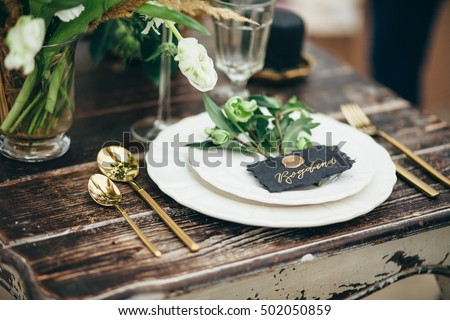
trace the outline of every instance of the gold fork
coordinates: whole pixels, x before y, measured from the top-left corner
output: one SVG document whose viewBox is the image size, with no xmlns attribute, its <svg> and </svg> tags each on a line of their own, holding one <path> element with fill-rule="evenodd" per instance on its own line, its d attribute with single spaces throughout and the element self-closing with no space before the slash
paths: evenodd
<svg viewBox="0 0 450 320">
<path fill-rule="evenodd" d="M 448 186 L 450 186 L 450 180 L 448 179 L 439 172 L 433 168 L 422 159 L 414 154 L 411 150 L 384 132 L 379 130 L 375 127 L 357 104 L 345 104 L 340 106 L 345 117 L 350 125 L 371 136 L 377 135 L 385 139 L 420 165 Z M 407 170 L 407 169 L 396 163 L 396 169 L 397 173 L 416 187 L 430 197 L 438 196 L 439 192 L 424 182 Z"/>
<path fill-rule="evenodd" d="M 345 116 L 349 115 L 349 120 L 350 124 L 365 133 L 372 136 L 376 135 L 384 139 L 393 145 L 427 171 L 433 176 L 444 184 L 448 187 L 450 187 L 450 180 L 441 173 L 435 169 L 426 162 L 421 158 L 413 153 L 413 151 L 408 148 L 401 143 L 384 132 L 376 128 L 371 122 L 360 107 L 356 104 L 348 104 L 346 105 L 342 105 L 341 109 Z"/>
</svg>

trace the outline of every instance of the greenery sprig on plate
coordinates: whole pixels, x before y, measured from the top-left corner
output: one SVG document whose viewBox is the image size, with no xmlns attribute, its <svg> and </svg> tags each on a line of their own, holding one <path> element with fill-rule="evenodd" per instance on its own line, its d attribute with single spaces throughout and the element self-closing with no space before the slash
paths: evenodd
<svg viewBox="0 0 450 320">
<path fill-rule="evenodd" d="M 311 130 L 320 125 L 311 118 L 312 109 L 308 105 L 294 97 L 284 103 L 276 97 L 270 97 L 262 95 L 254 95 L 245 99 L 237 96 L 228 99 L 223 108 L 219 107 L 208 95 L 204 94 L 203 98 L 206 110 L 214 124 L 215 128 L 206 128 L 205 132 L 208 136 L 208 140 L 188 144 L 188 146 L 204 149 L 217 148 L 254 153 L 259 153 L 266 157 L 287 154 L 295 150 L 300 150 L 311 146 Z"/>
</svg>

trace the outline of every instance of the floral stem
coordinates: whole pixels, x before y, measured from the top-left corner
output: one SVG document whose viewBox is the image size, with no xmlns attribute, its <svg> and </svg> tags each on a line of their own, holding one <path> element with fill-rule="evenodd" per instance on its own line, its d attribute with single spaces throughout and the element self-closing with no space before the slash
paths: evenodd
<svg viewBox="0 0 450 320">
<path fill-rule="evenodd" d="M 249 145 L 245 142 L 240 139 L 236 136 L 234 136 L 234 140 L 235 140 L 239 143 L 247 147 L 252 147 Z"/>
<path fill-rule="evenodd" d="M 31 74 L 27 76 L 18 96 L 17 97 L 13 106 L 9 112 L 5 120 L 0 127 L 1 131 L 6 132 L 11 132 L 11 127 L 14 123 L 17 118 L 28 100 L 30 95 L 34 88 L 37 78 L 39 72 L 36 67 Z"/>
<path fill-rule="evenodd" d="M 38 94 L 35 98 L 26 108 L 15 122 L 10 129 L 10 132 L 12 132 L 21 124 L 23 120 L 32 109 L 35 105 L 40 99 L 41 97 L 42 96 Z"/>
<path fill-rule="evenodd" d="M 256 141 L 252 139 L 248 133 L 241 128 L 237 122 L 234 122 L 234 124 L 238 129 L 250 142 L 255 149 L 256 147 L 257 152 L 258 152 L 264 156 L 267 157 L 269 157 L 269 155 L 260 148 L 259 144 L 255 142 Z M 237 139 L 238 139 L 236 135 L 235 137 Z"/>
<path fill-rule="evenodd" d="M 71 99 L 66 91 L 66 89 L 62 87 L 60 87 L 59 90 L 60 93 L 65 102 L 68 106 L 69 107 L 72 114 L 74 113 L 75 106 L 74 105 Z M 70 85 L 66 86 L 70 91 Z"/>
<path fill-rule="evenodd" d="M 271 156 L 268 154 L 264 151 L 259 148 L 259 147 L 258 145 L 257 150 L 258 152 L 267 158 L 268 158 Z"/>
<path fill-rule="evenodd" d="M 281 141 L 283 137 L 281 128 L 280 123 L 280 116 L 277 116 L 275 119 L 275 123 L 280 139 Z"/>
<path fill-rule="evenodd" d="M 42 102 L 42 104 L 38 105 L 35 113 L 31 123 L 27 131 L 29 135 L 33 134 L 38 127 L 36 125 L 38 124 L 38 120 L 43 116 L 43 112 L 45 112 L 45 106 Z"/>
<path fill-rule="evenodd" d="M 173 32 L 170 28 L 168 34 L 168 38 L 167 42 L 169 43 L 172 43 L 173 41 Z"/>
<path fill-rule="evenodd" d="M 234 124 L 238 129 L 240 132 L 241 133 L 245 135 L 248 140 L 249 140 L 254 147 L 257 147 L 257 145 L 255 141 L 250 137 L 248 133 L 241 128 L 237 122 L 234 122 Z"/>
<path fill-rule="evenodd" d="M 54 113 L 55 106 L 57 99 L 58 93 L 66 67 L 66 62 L 63 57 L 57 64 L 52 74 L 49 83 L 49 87 L 45 107 L 46 111 L 50 113 Z"/>
<path fill-rule="evenodd" d="M 253 129 L 252 129 L 248 131 L 251 137 L 255 140 L 257 140 L 258 139 L 256 135 L 255 134 Z"/>
<path fill-rule="evenodd" d="M 164 22 L 169 29 L 175 36 L 178 40 L 179 41 L 180 41 L 184 38 L 183 37 L 175 26 L 175 22 L 174 24 L 173 22 L 168 20 L 164 20 Z"/>
<path fill-rule="evenodd" d="M 42 115 L 38 120 L 38 124 L 37 122 L 36 128 L 41 128 L 44 124 L 47 118 L 50 113 L 46 110 L 44 110 Z M 47 134 L 49 132 L 51 125 L 52 127 L 51 122 L 50 124 L 46 126 L 45 131 L 44 133 Z"/>
<path fill-rule="evenodd" d="M 279 137 L 279 141 L 283 141 L 283 134 L 282 132 L 280 123 L 281 113 L 275 117 L 275 125 L 277 129 Z M 275 143 L 278 153 L 280 153 L 282 156 L 284 153 L 282 149 L 281 149 L 279 144 L 277 142 Z M 280 143 L 281 145 L 281 142 Z"/>
</svg>

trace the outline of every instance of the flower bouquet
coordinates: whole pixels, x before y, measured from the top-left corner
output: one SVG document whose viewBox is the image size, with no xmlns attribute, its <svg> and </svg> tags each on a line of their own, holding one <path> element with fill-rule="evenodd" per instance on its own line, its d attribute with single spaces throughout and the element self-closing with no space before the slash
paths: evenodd
<svg viewBox="0 0 450 320">
<path fill-rule="evenodd" d="M 301 150 L 312 146 L 311 138 L 311 130 L 319 125 L 311 116 L 312 109 L 305 103 L 298 100 L 295 96 L 284 103 L 278 98 L 261 95 L 255 95 L 244 98 L 237 96 L 229 98 L 222 109 L 205 93 L 204 98 L 205 108 L 209 116 L 216 126 L 212 128 L 206 128 L 205 132 L 208 136 L 207 140 L 190 144 L 188 146 L 202 149 L 217 148 L 254 153 L 258 153 L 268 158 L 274 155 L 285 155 L 295 150 Z"/>
<path fill-rule="evenodd" d="M 142 25 L 142 37 L 147 36 L 163 23 L 170 31 L 169 41 L 156 49 L 148 58 L 154 58 L 162 53 L 172 55 L 179 65 L 182 72 L 193 86 L 204 92 L 213 88 L 217 80 L 212 61 L 208 56 L 204 47 L 193 38 L 183 38 L 174 25 L 179 24 L 203 33 L 209 33 L 202 25 L 188 15 L 202 12 L 227 19 L 243 19 L 231 12 L 211 7 L 207 2 L 200 0 L 179 1 L 175 0 L 144 1 L 139 0 L 6 0 L 0 3 L 0 134 L 0 152 L 8 157 L 24 161 L 41 161 L 57 157 L 67 151 L 70 141 L 65 133 L 71 125 L 74 111 L 73 86 L 74 60 L 75 45 L 78 37 L 90 28 L 94 28 L 105 22 L 117 19 L 140 21 L 136 25 Z M 178 39 L 178 45 L 173 44 L 172 35 Z M 97 53 L 97 59 L 102 53 L 101 48 Z"/>
<path fill-rule="evenodd" d="M 259 156 L 255 158 L 249 163 L 242 162 L 236 167 L 245 166 L 266 190 L 272 193 L 285 191 L 300 187 L 321 186 L 326 182 L 332 181 L 345 171 L 350 169 L 355 161 L 339 149 L 339 145 L 323 145 L 312 142 L 312 130 L 321 124 L 312 115 L 313 110 L 305 103 L 298 100 L 295 96 L 283 103 L 279 98 L 260 95 L 255 95 L 244 98 L 238 96 L 232 97 L 227 101 L 222 110 L 210 97 L 205 94 L 204 99 L 205 108 L 214 126 L 203 130 L 207 136 L 205 141 L 189 143 L 186 146 L 203 150 L 202 155 L 206 157 L 209 153 L 214 154 L 219 148 L 240 154 L 259 154 L 263 156 L 264 160 Z M 196 162 L 191 158 L 193 168 Z M 210 182 L 214 179 L 210 174 Z M 209 174 L 207 169 L 203 173 Z"/>
</svg>

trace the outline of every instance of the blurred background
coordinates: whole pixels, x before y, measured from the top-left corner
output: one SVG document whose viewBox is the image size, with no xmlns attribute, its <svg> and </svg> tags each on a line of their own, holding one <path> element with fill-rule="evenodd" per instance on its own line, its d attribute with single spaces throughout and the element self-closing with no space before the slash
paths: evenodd
<svg viewBox="0 0 450 320">
<path fill-rule="evenodd" d="M 299 14 L 304 19 L 306 26 L 306 33 L 309 40 L 336 56 L 342 61 L 350 65 L 361 74 L 371 77 L 373 74 L 370 67 L 370 44 L 373 27 L 370 0 L 277 0 L 278 7 L 287 7 Z M 420 90 L 421 101 L 419 106 L 436 114 L 449 123 L 450 121 L 450 0 L 442 0 L 435 14 L 425 58 L 423 70 L 421 77 L 422 83 Z M 408 1 L 399 1 L 405 3 L 405 10 L 408 10 Z M 431 0 L 420 0 L 425 2 Z"/>
<path fill-rule="evenodd" d="M 396 2 L 397 7 L 403 5 L 405 11 L 414 14 L 413 3 L 419 7 L 421 2 L 434 2 L 439 4 L 432 18 L 421 75 L 419 90 L 420 101 L 418 105 L 421 109 L 426 110 L 438 115 L 442 119 L 450 123 L 450 0 L 320 0 L 277 0 L 278 7 L 296 12 L 305 22 L 307 39 L 316 45 L 324 49 L 345 63 L 351 66 L 359 73 L 370 78 L 374 78 L 374 74 L 371 68 L 371 43 L 373 32 L 373 7 L 370 1 L 383 2 L 385 6 Z M 440 299 L 440 289 L 433 275 L 421 275 L 411 277 L 400 281 L 366 298 L 367 299 Z M 414 32 L 424 26 L 418 26 Z M 400 15 L 398 21 L 402 21 Z M 417 10 L 419 14 L 424 13 Z"/>
</svg>

